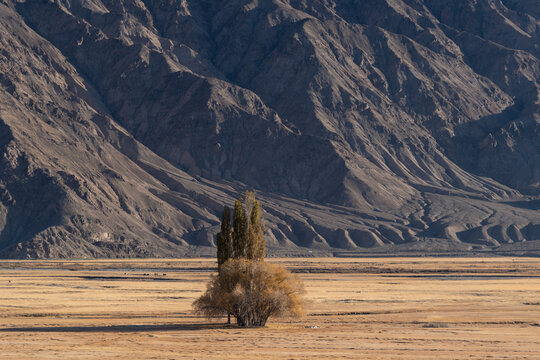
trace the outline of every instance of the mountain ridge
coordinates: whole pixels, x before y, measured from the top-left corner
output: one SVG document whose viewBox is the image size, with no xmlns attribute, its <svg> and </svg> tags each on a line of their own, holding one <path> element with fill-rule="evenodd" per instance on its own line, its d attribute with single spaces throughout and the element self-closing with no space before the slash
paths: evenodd
<svg viewBox="0 0 540 360">
<path fill-rule="evenodd" d="M 460 1 L 452 6 L 437 0 L 335 1 L 135 1 L 2 1 L 0 80 L 3 99 L 0 105 L 0 143 L 3 147 L 2 204 L 0 208 L 0 254 L 5 257 L 191 256 L 212 246 L 221 207 L 249 187 L 256 189 L 266 211 L 270 251 L 307 253 L 310 249 L 330 253 L 335 250 L 370 251 L 417 248 L 428 238 L 438 247 L 463 251 L 532 247 L 540 237 L 540 218 L 535 201 L 540 194 L 540 79 L 539 17 L 534 7 L 517 1 Z M 28 197 L 50 187 L 53 199 Z M 40 207 L 56 206 L 50 217 L 40 217 Z"/>
</svg>

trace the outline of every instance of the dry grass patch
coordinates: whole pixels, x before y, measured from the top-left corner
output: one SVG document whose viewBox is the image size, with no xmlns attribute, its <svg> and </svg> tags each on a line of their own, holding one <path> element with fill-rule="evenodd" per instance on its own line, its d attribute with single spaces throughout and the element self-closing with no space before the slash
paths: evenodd
<svg viewBox="0 0 540 360">
<path fill-rule="evenodd" d="M 262 359 L 359 358 L 447 359 L 464 358 L 540 358 L 540 305 L 540 260 L 523 258 L 441 259 L 430 258 L 376 259 L 269 259 L 297 272 L 305 284 L 308 299 L 307 316 L 301 319 L 270 320 L 265 328 L 244 330 L 224 325 L 225 318 L 210 321 L 195 315 L 190 304 L 202 294 L 215 265 L 212 260 L 163 260 L 51 262 L 10 261 L 0 263 L 0 346 L 2 359 L 188 359 L 253 358 Z"/>
</svg>

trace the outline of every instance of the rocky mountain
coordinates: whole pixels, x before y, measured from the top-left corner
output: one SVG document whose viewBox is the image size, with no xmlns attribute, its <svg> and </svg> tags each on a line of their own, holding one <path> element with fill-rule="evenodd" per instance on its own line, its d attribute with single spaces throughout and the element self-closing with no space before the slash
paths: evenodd
<svg viewBox="0 0 540 360">
<path fill-rule="evenodd" d="M 0 257 L 16 258 L 163 256 L 193 256 L 212 252 L 221 209 L 246 189 L 255 189 L 265 208 L 269 252 L 280 255 L 416 251 L 424 253 L 490 251 L 520 254 L 540 251 L 540 11 L 536 1 L 510 0 L 79 0 L 0 0 Z"/>
</svg>

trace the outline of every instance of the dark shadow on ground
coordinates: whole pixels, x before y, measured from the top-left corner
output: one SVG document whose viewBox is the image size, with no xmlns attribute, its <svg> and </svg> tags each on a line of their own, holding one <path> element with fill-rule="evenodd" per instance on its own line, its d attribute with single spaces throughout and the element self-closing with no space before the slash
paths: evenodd
<svg viewBox="0 0 540 360">
<path fill-rule="evenodd" d="M 146 325 L 122 325 L 100 326 L 66 326 L 34 327 L 24 327 L 0 328 L 0 332 L 49 332 L 53 333 L 68 332 L 78 333 L 89 332 L 145 332 L 168 331 L 192 331 L 205 330 L 226 329 L 237 328 L 237 326 L 220 323 L 208 323 L 204 324 L 194 323 L 188 324 L 168 324 Z"/>
</svg>

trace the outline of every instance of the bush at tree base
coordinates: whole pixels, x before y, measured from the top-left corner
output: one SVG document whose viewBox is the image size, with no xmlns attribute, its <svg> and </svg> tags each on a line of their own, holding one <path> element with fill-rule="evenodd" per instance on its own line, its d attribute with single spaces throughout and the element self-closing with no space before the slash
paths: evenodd
<svg viewBox="0 0 540 360">
<path fill-rule="evenodd" d="M 239 326 L 246 327 L 264 326 L 270 316 L 290 316 L 297 317 L 303 314 L 304 301 L 302 296 L 305 292 L 301 281 L 294 275 L 282 267 L 261 261 L 252 261 L 244 259 L 231 259 L 222 265 L 219 274 L 214 276 L 208 285 L 206 293 L 193 303 L 196 311 L 209 317 L 224 315 L 230 313 L 235 317 Z"/>
</svg>

